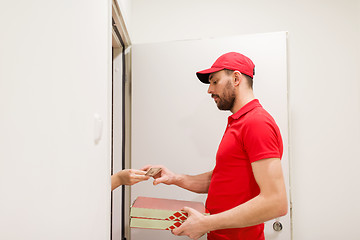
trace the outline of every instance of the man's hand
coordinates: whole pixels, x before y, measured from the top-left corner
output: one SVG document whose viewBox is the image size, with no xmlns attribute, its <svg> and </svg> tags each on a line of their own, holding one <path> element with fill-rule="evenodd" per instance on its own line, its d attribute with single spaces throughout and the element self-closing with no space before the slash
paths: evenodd
<svg viewBox="0 0 360 240">
<path fill-rule="evenodd" d="M 182 210 L 188 213 L 188 217 L 186 221 L 178 228 L 174 229 L 172 232 L 174 235 L 181 236 L 185 235 L 192 239 L 198 239 L 206 233 L 209 232 L 209 225 L 207 221 L 207 216 L 205 216 L 201 213 L 197 211 L 194 209 L 188 207 L 184 207 Z"/>
<path fill-rule="evenodd" d="M 162 170 L 157 174 L 152 177 L 156 180 L 154 180 L 153 185 L 156 185 L 162 183 L 167 185 L 171 185 L 176 183 L 177 175 L 165 167 L 161 165 L 146 165 L 148 166 L 144 166 L 141 170 L 143 171 L 147 171 L 151 168 L 161 168 Z"/>
</svg>

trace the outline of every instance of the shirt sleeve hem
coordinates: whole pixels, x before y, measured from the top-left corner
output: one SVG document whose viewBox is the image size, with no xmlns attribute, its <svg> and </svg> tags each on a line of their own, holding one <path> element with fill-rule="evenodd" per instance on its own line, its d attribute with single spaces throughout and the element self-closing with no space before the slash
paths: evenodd
<svg viewBox="0 0 360 240">
<path fill-rule="evenodd" d="M 250 158 L 250 163 L 251 163 L 261 160 L 269 158 L 277 158 L 281 159 L 280 154 L 278 153 L 272 152 L 274 153 L 268 153 L 260 154 L 254 157 Z"/>
</svg>

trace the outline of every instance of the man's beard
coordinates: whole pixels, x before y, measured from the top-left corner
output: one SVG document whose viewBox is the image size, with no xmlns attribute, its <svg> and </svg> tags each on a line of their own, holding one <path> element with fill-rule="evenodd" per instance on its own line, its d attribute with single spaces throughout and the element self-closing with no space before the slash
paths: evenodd
<svg viewBox="0 0 360 240">
<path fill-rule="evenodd" d="M 235 100 L 235 91 L 230 82 L 228 82 L 226 86 L 222 98 L 221 96 L 221 99 L 219 95 L 216 95 L 218 98 L 217 106 L 219 110 L 231 110 L 234 104 Z"/>
</svg>

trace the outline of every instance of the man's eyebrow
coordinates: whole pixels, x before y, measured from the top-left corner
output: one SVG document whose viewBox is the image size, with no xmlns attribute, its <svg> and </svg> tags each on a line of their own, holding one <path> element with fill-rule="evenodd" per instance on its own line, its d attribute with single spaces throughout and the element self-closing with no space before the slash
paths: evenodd
<svg viewBox="0 0 360 240">
<path fill-rule="evenodd" d="M 212 74 L 210 74 L 209 77 L 209 82 L 213 79 L 214 75 Z"/>
</svg>

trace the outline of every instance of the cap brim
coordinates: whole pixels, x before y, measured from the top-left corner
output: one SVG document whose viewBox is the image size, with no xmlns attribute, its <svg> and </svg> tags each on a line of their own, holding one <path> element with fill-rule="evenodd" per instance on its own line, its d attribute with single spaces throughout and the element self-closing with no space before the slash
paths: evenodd
<svg viewBox="0 0 360 240">
<path fill-rule="evenodd" d="M 196 74 L 199 80 L 204 83 L 209 84 L 209 75 L 212 73 L 220 71 L 224 69 L 225 68 L 208 68 L 210 69 L 206 69 L 198 72 Z"/>
</svg>

